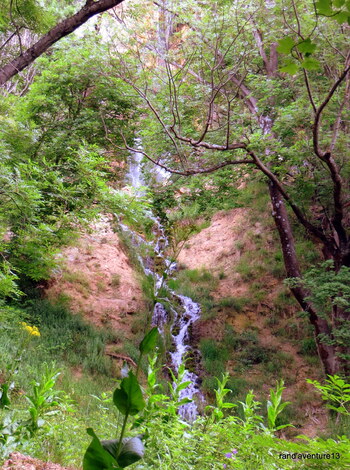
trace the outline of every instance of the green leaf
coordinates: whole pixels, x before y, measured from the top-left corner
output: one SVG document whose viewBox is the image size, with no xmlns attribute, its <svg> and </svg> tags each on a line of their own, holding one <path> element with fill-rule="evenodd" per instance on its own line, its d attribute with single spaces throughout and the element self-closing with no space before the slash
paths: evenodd
<svg viewBox="0 0 350 470">
<path fill-rule="evenodd" d="M 289 63 L 279 69 L 281 73 L 282 72 L 287 73 L 291 75 L 292 75 L 296 74 L 299 68 L 297 64 L 292 62 Z"/>
<path fill-rule="evenodd" d="M 124 468 L 138 461 L 144 457 L 144 447 L 142 442 L 139 437 L 135 437 L 128 440 L 122 447 L 120 453 L 118 457 L 118 463 L 120 467 Z"/>
<path fill-rule="evenodd" d="M 345 0 L 333 0 L 333 3 L 336 8 L 340 8 L 345 4 Z"/>
<path fill-rule="evenodd" d="M 181 406 L 185 404 L 191 403 L 193 400 L 189 398 L 186 398 L 188 397 L 182 399 L 176 403 L 177 406 Z"/>
<path fill-rule="evenodd" d="M 333 11 L 332 9 L 331 0 L 318 0 L 320 1 L 316 2 L 316 7 L 317 11 L 319 14 L 327 16 L 332 15 Z"/>
<path fill-rule="evenodd" d="M 315 59 L 308 57 L 301 63 L 301 66 L 307 70 L 319 70 L 320 68 L 320 62 Z"/>
<path fill-rule="evenodd" d="M 121 383 L 119 389 L 116 389 L 113 395 L 113 401 L 115 405 L 122 414 L 126 415 L 127 413 L 131 415 L 135 415 L 145 407 L 145 402 L 142 395 L 141 389 L 137 380 L 136 376 L 130 371 L 129 372 L 128 377 L 124 378 Z"/>
<path fill-rule="evenodd" d="M 233 408 L 237 406 L 236 404 L 226 402 L 222 404 L 221 408 Z"/>
<path fill-rule="evenodd" d="M 315 51 L 316 47 L 316 44 L 312 43 L 310 39 L 308 38 L 297 45 L 298 50 L 303 53 L 310 54 L 311 54 Z"/>
<path fill-rule="evenodd" d="M 191 381 L 186 381 L 184 382 L 183 382 L 176 386 L 176 391 L 178 392 L 183 390 L 187 388 L 191 383 Z"/>
<path fill-rule="evenodd" d="M 152 328 L 149 332 L 144 338 L 140 344 L 139 349 L 141 353 L 142 354 L 146 354 L 152 351 L 155 347 L 157 343 L 159 333 L 157 327 Z"/>
<path fill-rule="evenodd" d="M 348 12 L 340 12 L 334 16 L 333 19 L 334 19 L 339 23 L 337 24 L 342 24 L 347 22 L 349 17 L 349 16 Z"/>
<path fill-rule="evenodd" d="M 285 37 L 285 38 L 278 40 L 279 46 L 278 44 L 277 51 L 280 53 L 285 54 L 289 54 L 291 50 L 294 46 L 295 44 L 293 38 L 289 37 Z"/>
<path fill-rule="evenodd" d="M 83 460 L 83 470 L 115 470 L 120 468 L 117 463 L 115 458 L 106 450 L 105 450 L 100 441 L 94 432 L 92 428 L 88 428 L 87 432 L 93 439 L 85 453 Z"/>
<path fill-rule="evenodd" d="M 5 406 L 9 406 L 10 404 L 10 400 L 8 395 L 9 385 L 5 383 L 0 387 L 0 409 L 4 408 Z"/>
</svg>

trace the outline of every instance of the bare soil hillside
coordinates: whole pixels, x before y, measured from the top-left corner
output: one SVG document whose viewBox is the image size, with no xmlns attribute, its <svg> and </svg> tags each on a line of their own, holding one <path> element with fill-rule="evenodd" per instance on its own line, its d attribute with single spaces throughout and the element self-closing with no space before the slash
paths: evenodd
<svg viewBox="0 0 350 470">
<path fill-rule="evenodd" d="M 50 286 L 46 292 L 47 298 L 54 299 L 61 295 L 68 296 L 72 310 L 83 313 L 88 320 L 99 326 L 108 326 L 114 329 L 123 331 L 128 335 L 130 323 L 126 318 L 144 309 L 143 295 L 138 277 L 129 260 L 117 235 L 112 229 L 107 217 L 92 225 L 92 233 L 83 234 L 76 245 L 67 248 L 60 254 L 63 261 L 61 271 L 53 278 Z"/>
<path fill-rule="evenodd" d="M 61 467 L 60 465 L 49 462 L 44 462 L 40 460 L 32 458 L 33 457 L 26 456 L 17 452 L 11 453 L 9 458 L 4 464 L 1 468 L 4 470 L 74 470 L 73 468 Z"/>
<path fill-rule="evenodd" d="M 257 243 L 265 254 L 272 253 L 274 240 L 271 226 L 257 222 L 252 222 L 248 209 L 237 208 L 226 212 L 219 212 L 212 219 L 210 226 L 190 237 L 179 255 L 179 264 L 188 269 L 205 269 L 214 274 L 218 281 L 212 296 L 218 300 L 226 298 L 246 299 L 246 305 L 234 312 L 223 308 L 216 313 L 215 317 L 201 320 L 197 324 L 195 336 L 198 341 L 204 338 L 211 338 L 220 341 L 224 336 L 225 325 L 231 325 L 239 335 L 248 330 L 257 331 L 260 344 L 268 349 L 283 354 L 290 359 L 281 374 L 285 378 L 286 387 L 284 398 L 301 405 L 302 410 L 297 419 L 303 423 L 298 433 L 303 432 L 311 437 L 325 429 L 327 418 L 326 412 L 312 386 L 306 383 L 305 378 L 319 378 L 319 374 L 315 373 L 315 367 L 311 367 L 302 355 L 295 341 L 288 341 L 285 336 L 278 336 L 273 333 L 277 330 L 271 326 L 274 322 L 287 331 L 291 324 L 298 321 L 293 319 L 300 308 L 295 304 L 284 306 L 277 319 L 275 311 L 281 289 L 285 289 L 281 280 L 262 268 L 257 250 Z M 249 380 L 262 399 L 267 398 L 269 389 L 274 383 L 269 384 L 260 364 L 251 368 L 245 379 Z M 243 259 L 247 262 L 252 261 L 259 275 L 258 279 L 241 269 Z M 235 374 L 236 359 L 232 356 L 227 365 L 231 374 Z M 260 288 L 257 296 L 255 284 Z"/>
</svg>

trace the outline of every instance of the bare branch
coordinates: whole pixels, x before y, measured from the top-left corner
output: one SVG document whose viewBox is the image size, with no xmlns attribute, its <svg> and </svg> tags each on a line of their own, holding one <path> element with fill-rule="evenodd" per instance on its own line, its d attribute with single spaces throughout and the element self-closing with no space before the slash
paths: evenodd
<svg viewBox="0 0 350 470">
<path fill-rule="evenodd" d="M 125 138 L 123 134 L 121 134 L 124 142 L 125 148 L 121 147 L 115 146 L 121 150 L 128 150 L 136 153 L 140 153 L 150 161 L 154 164 L 158 166 L 171 173 L 180 175 L 185 176 L 189 176 L 197 174 L 202 174 L 215 172 L 217 170 L 230 165 L 251 164 L 255 164 L 254 160 L 250 159 L 232 160 L 226 160 L 216 165 L 211 166 L 206 168 L 189 168 L 186 170 L 177 170 L 160 163 L 160 161 L 153 158 L 146 152 L 140 149 L 136 149 L 128 145 Z"/>
<path fill-rule="evenodd" d="M 261 170 L 278 189 L 278 190 L 289 205 L 293 211 L 299 221 L 311 234 L 315 236 L 325 244 L 329 247 L 330 240 L 325 236 L 323 232 L 309 222 L 303 214 L 299 208 L 293 201 L 289 194 L 287 193 L 281 183 L 277 177 L 256 155 L 253 151 L 248 151 L 249 155 L 253 158 L 257 167 Z"/>
<path fill-rule="evenodd" d="M 333 85 L 324 100 L 321 104 L 316 110 L 313 128 L 313 141 L 314 151 L 317 156 L 321 159 L 325 159 L 325 154 L 321 150 L 319 146 L 319 129 L 322 113 L 331 99 L 335 92 L 342 83 L 346 77 L 350 70 L 349 60 L 350 54 L 349 53 L 345 69 Z"/>
<path fill-rule="evenodd" d="M 329 152 L 332 153 L 335 147 L 337 140 L 340 127 L 342 119 L 342 115 L 345 105 L 349 103 L 350 97 L 350 76 L 348 75 L 346 80 L 346 84 L 345 88 L 344 97 L 339 107 L 335 124 L 334 125 L 333 133 L 331 143 L 329 147 Z"/>
<path fill-rule="evenodd" d="M 307 71 L 303 68 L 303 71 L 304 79 L 306 87 L 310 102 L 312 106 L 314 113 L 318 112 L 312 95 L 311 86 L 309 82 Z"/>
</svg>

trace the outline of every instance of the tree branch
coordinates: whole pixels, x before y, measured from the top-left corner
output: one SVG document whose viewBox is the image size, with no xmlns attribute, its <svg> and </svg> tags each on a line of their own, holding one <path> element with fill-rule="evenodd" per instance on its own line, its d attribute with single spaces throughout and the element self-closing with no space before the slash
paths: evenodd
<svg viewBox="0 0 350 470">
<path fill-rule="evenodd" d="M 4 85 L 7 81 L 29 65 L 41 55 L 56 42 L 62 38 L 70 34 L 78 28 L 92 17 L 109 9 L 121 3 L 124 0 L 99 0 L 95 2 L 89 0 L 82 9 L 72 16 L 67 18 L 53 28 L 43 36 L 32 46 L 9 63 L 0 69 L 0 86 Z"/>
<path fill-rule="evenodd" d="M 250 159 L 232 160 L 226 160 L 216 165 L 205 168 L 189 168 L 186 170 L 177 170 L 169 167 L 161 163 L 153 158 L 146 152 L 142 150 L 133 148 L 128 145 L 125 138 L 123 134 L 121 134 L 124 142 L 125 147 L 115 147 L 121 150 L 128 150 L 136 153 L 140 153 L 146 158 L 154 164 L 173 174 L 177 174 L 183 176 L 189 176 L 197 174 L 201 174 L 210 173 L 215 171 L 219 169 L 230 165 L 249 164 L 255 164 L 254 160 Z M 221 150 L 227 150 L 226 149 Z"/>
<path fill-rule="evenodd" d="M 325 160 L 325 154 L 321 150 L 319 146 L 319 129 L 321 117 L 324 110 L 337 89 L 345 79 L 350 70 L 350 66 L 347 59 L 347 65 L 342 73 L 333 85 L 324 100 L 321 104 L 317 109 L 315 114 L 315 118 L 313 128 L 313 145 L 315 154 L 322 160 Z"/>
</svg>

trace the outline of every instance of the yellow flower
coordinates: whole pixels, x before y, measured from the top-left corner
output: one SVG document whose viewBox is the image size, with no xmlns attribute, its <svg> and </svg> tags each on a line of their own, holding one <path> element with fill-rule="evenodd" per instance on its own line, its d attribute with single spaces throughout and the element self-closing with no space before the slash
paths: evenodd
<svg viewBox="0 0 350 470">
<path fill-rule="evenodd" d="M 37 327 L 35 326 L 31 326 L 29 325 L 25 322 L 20 322 L 20 323 L 25 331 L 27 331 L 30 335 L 40 337 L 40 333 Z"/>
</svg>

